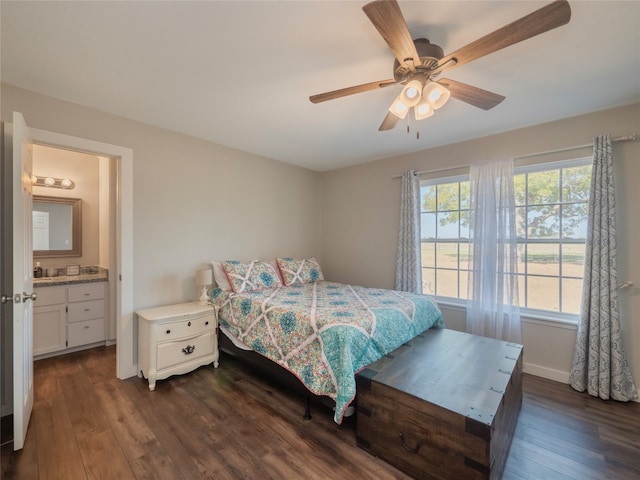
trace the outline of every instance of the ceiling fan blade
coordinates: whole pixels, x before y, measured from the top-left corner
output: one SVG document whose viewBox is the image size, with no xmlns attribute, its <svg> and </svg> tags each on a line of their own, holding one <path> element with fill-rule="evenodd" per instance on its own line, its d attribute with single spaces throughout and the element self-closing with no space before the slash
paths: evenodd
<svg viewBox="0 0 640 480">
<path fill-rule="evenodd" d="M 568 23 L 571 17 L 571 10 L 569 4 L 566 0 L 557 0 L 481 38 L 442 58 L 433 73 L 450 69 L 472 61 L 476 59 L 548 31 Z"/>
<path fill-rule="evenodd" d="M 452 97 L 484 110 L 488 110 L 494 107 L 503 101 L 506 97 L 466 84 L 448 79 L 440 79 L 437 83 L 442 85 L 450 91 Z"/>
<path fill-rule="evenodd" d="M 397 116 L 390 112 L 388 112 L 385 118 L 381 124 L 378 130 L 379 131 L 384 131 L 393 129 L 396 125 L 399 120 L 401 120 Z"/>
<path fill-rule="evenodd" d="M 398 4 L 396 0 L 377 0 L 363 6 L 363 10 L 393 52 L 400 65 L 407 67 L 411 70 L 415 72 L 415 66 L 420 64 L 420 58 L 410 34 L 405 20 Z"/>
<path fill-rule="evenodd" d="M 310 96 L 309 99 L 312 103 L 318 103 L 342 97 L 389 86 L 397 83 L 397 81 L 392 79 L 388 80 L 385 80 L 363 84 L 332 91 Z"/>
</svg>

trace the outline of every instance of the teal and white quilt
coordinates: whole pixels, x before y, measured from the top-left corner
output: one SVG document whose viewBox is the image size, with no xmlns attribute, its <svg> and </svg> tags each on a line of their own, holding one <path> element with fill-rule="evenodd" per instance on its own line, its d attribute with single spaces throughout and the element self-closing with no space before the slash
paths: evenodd
<svg viewBox="0 0 640 480">
<path fill-rule="evenodd" d="M 218 310 L 219 326 L 231 339 L 265 356 L 296 375 L 312 393 L 331 397 L 336 403 L 334 420 L 340 425 L 346 409 L 355 397 L 356 391 L 355 374 L 362 369 L 429 328 L 444 326 L 441 312 L 429 296 L 397 291 L 362 287 L 322 281 L 241 293 L 225 292 L 215 288 L 211 294 L 211 300 Z"/>
</svg>

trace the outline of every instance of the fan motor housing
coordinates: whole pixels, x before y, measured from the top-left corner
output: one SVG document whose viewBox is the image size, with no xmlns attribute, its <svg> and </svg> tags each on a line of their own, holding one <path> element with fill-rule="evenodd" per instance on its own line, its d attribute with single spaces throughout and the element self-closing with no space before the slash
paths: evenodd
<svg viewBox="0 0 640 480">
<path fill-rule="evenodd" d="M 443 50 L 440 46 L 430 43 L 429 39 L 423 38 L 414 39 L 414 44 L 420 58 L 420 64 L 415 66 L 418 71 L 424 71 L 428 76 L 428 71 L 431 70 L 437 66 L 439 60 L 445 56 Z M 411 72 L 410 68 L 400 65 L 397 59 L 394 62 L 393 69 L 394 79 L 399 82 L 402 82 L 406 80 Z"/>
</svg>

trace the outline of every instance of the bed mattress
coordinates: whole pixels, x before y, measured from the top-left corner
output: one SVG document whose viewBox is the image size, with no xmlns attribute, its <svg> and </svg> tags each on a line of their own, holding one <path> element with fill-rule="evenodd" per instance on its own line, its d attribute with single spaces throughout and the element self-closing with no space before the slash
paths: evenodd
<svg viewBox="0 0 640 480">
<path fill-rule="evenodd" d="M 427 329 L 444 326 L 441 312 L 429 296 L 397 291 L 362 287 L 323 281 L 242 293 L 224 292 L 215 288 L 210 296 L 217 311 L 220 329 L 239 347 L 253 350 L 275 362 L 292 373 L 314 394 L 332 398 L 336 402 L 335 421 L 341 423 L 344 412 L 356 395 L 356 373 Z"/>
</svg>

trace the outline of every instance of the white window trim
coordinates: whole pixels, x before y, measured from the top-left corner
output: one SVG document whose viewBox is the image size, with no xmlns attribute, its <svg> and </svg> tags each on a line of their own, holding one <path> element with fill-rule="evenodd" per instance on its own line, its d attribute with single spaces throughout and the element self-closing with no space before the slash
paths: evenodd
<svg viewBox="0 0 640 480">
<path fill-rule="evenodd" d="M 578 324 L 580 315 L 521 307 L 520 311 L 523 321 L 532 323 L 541 322 L 549 322 L 553 324 L 565 325 L 572 328 Z M 544 162 L 514 168 L 514 175 L 548 170 L 556 168 L 567 168 L 590 165 L 592 162 L 592 157 L 580 157 L 580 158 L 565 160 Z M 437 303 L 451 309 L 467 312 L 467 300 L 450 297 L 442 297 L 435 295 L 431 295 Z M 420 181 L 420 186 L 431 186 L 444 183 L 449 183 L 465 181 L 469 181 L 469 173 L 452 176 L 448 176 L 426 179 Z"/>
</svg>

